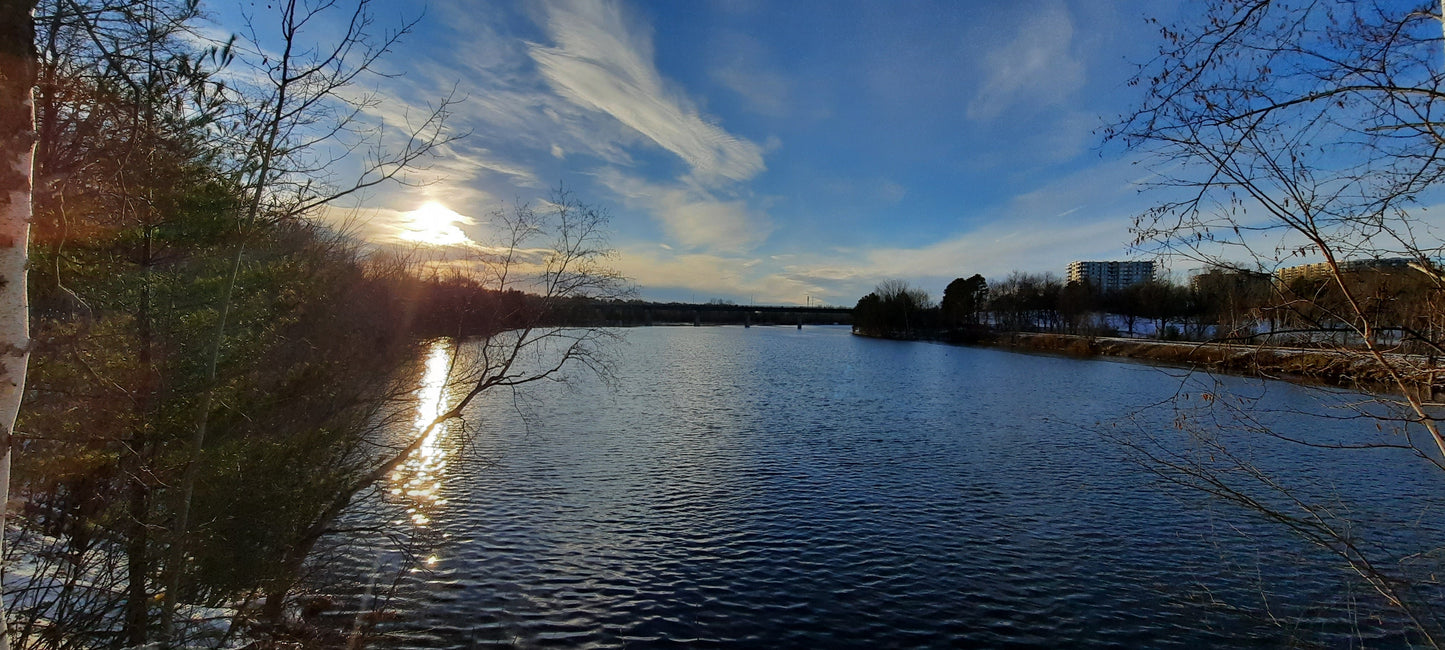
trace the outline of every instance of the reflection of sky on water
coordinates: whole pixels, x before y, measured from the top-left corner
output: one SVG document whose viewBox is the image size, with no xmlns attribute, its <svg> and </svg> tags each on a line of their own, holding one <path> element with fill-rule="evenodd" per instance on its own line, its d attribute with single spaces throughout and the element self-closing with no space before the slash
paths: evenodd
<svg viewBox="0 0 1445 650">
<path fill-rule="evenodd" d="M 1173 409 L 1139 411 L 1181 390 L 1181 379 L 1143 364 L 1013 354 L 996 350 L 864 339 L 843 328 L 654 328 L 633 329 L 617 355 L 615 390 L 598 381 L 528 386 L 535 408 L 524 416 L 503 392 L 482 397 L 467 414 L 487 422 L 474 453 L 507 458 L 491 468 L 456 461 L 447 467 L 445 512 L 417 531 L 449 535 L 445 559 L 410 575 L 387 641 L 401 648 L 663 645 L 670 639 L 719 646 L 853 647 L 1041 645 L 1054 638 L 1089 646 L 1406 645 L 1402 624 L 1310 544 L 1193 493 L 1167 489 L 1114 439 L 1112 423 L 1172 433 Z M 1253 457 L 1293 485 L 1338 488 L 1349 507 L 1369 513 L 1370 539 L 1406 548 L 1433 548 L 1444 534 L 1437 516 L 1442 492 L 1432 467 L 1404 456 L 1377 484 L 1359 479 L 1387 453 L 1356 456 L 1250 440 Z M 1270 383 L 1257 412 L 1307 408 L 1318 397 L 1288 384 Z M 1359 427 L 1349 420 L 1303 419 L 1280 413 L 1280 425 L 1344 441 Z M 1282 629 L 1258 612 L 1311 617 L 1308 624 Z M 1219 377 L 1236 391 L 1262 391 L 1257 382 Z M 1420 508 L 1387 505 L 1406 493 Z"/>
<path fill-rule="evenodd" d="M 431 522 L 431 515 L 437 507 L 445 505 L 446 501 L 440 497 L 440 490 L 445 473 L 447 458 L 443 437 L 448 427 L 441 425 L 429 432 L 420 448 L 393 473 L 390 493 L 405 500 L 411 522 L 416 527 L 427 527 Z M 446 385 L 452 358 L 452 351 L 449 342 L 438 340 L 430 345 L 420 383 L 416 391 L 417 409 L 412 435 L 418 435 L 426 429 L 446 407 Z M 428 562 L 436 562 L 433 556 Z"/>
</svg>

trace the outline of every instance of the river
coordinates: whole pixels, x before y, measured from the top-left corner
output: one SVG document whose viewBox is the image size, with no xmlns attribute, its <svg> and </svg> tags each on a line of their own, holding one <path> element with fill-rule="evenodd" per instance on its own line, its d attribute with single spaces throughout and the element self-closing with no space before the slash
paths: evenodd
<svg viewBox="0 0 1445 650">
<path fill-rule="evenodd" d="M 1396 645 L 1410 641 L 1399 618 L 1337 560 L 1259 516 L 1164 481 L 1125 444 L 1145 438 L 1189 450 L 1169 400 L 1228 391 L 1249 396 L 1250 413 L 1287 432 L 1345 441 L 1373 424 L 1300 415 L 1358 395 L 1238 378 L 1186 377 L 1182 369 L 855 337 L 844 328 L 655 327 L 626 330 L 611 387 L 582 375 L 568 385 L 536 383 L 518 398 L 498 392 L 478 402 L 466 418 L 477 434 L 461 449 L 458 434 L 440 437 L 395 485 L 392 497 L 417 505 L 396 525 L 425 528 L 438 539 L 420 567 L 405 574 L 389 603 L 396 616 L 381 625 L 385 647 L 934 647 L 1044 645 Z M 1302 449 L 1256 436 L 1234 441 L 1256 463 L 1315 498 L 1341 504 L 1395 554 L 1445 538 L 1445 492 L 1437 471 L 1404 452 Z M 449 351 L 435 348 L 430 394 Z"/>
</svg>

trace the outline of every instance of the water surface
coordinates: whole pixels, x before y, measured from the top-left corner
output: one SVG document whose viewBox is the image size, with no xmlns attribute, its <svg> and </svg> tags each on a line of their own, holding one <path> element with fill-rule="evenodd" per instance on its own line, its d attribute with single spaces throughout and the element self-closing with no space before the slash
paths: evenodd
<svg viewBox="0 0 1445 650">
<path fill-rule="evenodd" d="M 409 522 L 445 535 L 425 569 L 408 574 L 392 603 L 400 618 L 386 625 L 385 645 L 397 647 L 916 647 L 1042 645 L 1276 645 L 1298 642 L 1343 646 L 1405 644 L 1402 624 L 1332 560 L 1274 526 L 1192 492 L 1172 489 L 1131 459 L 1121 440 L 1137 435 L 1176 436 L 1171 408 L 1144 408 L 1193 389 L 1179 371 L 1132 363 L 1093 361 L 854 337 L 845 328 L 679 327 L 630 329 L 620 351 L 615 390 L 583 377 L 569 386 L 537 384 L 522 405 L 500 392 L 477 403 L 467 420 L 479 432 L 464 456 L 427 471 L 427 515 Z M 1401 454 L 1304 451 L 1251 442 L 1248 450 L 1269 468 L 1296 476 L 1325 498 L 1342 499 L 1404 546 L 1441 536 L 1442 487 L 1429 469 Z M 1314 408 L 1320 393 L 1285 384 L 1228 379 L 1227 385 L 1260 398 L 1256 411 L 1280 427 L 1348 438 L 1362 423 L 1309 421 L 1269 410 Z"/>
</svg>

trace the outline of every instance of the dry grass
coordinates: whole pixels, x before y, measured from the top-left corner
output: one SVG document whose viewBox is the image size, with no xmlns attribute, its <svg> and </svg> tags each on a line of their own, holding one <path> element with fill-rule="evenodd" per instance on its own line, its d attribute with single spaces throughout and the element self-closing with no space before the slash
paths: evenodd
<svg viewBox="0 0 1445 650">
<path fill-rule="evenodd" d="M 994 344 L 1002 347 L 1080 357 L 1100 356 L 1129 358 L 1220 372 L 1296 380 L 1372 390 L 1386 389 L 1389 377 L 1375 360 L 1360 352 L 1345 350 L 1306 350 L 1211 343 L 1186 343 L 1089 337 L 1057 334 L 1013 333 L 997 337 Z"/>
</svg>

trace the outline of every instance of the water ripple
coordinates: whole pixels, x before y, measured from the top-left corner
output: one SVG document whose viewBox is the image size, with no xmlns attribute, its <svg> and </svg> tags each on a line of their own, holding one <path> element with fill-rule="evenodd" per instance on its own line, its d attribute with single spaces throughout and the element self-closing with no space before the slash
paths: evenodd
<svg viewBox="0 0 1445 650">
<path fill-rule="evenodd" d="M 571 388 L 539 386 L 545 408 L 523 422 L 504 396 L 478 402 L 468 419 L 485 424 L 471 451 L 497 463 L 450 462 L 442 496 L 447 503 L 430 524 L 448 536 L 431 570 L 411 574 L 395 600 L 401 617 L 384 629 L 391 647 L 934 647 L 1279 645 L 1303 641 L 1335 645 L 1391 645 L 1404 643 L 1399 620 L 1361 616 L 1371 597 L 1295 539 L 1194 494 L 1167 492 L 1103 436 L 1109 422 L 1169 394 L 1179 383 L 1153 367 L 858 339 L 836 329 L 649 328 L 631 331 L 616 393 L 583 381 Z M 1343 482 L 1356 502 L 1389 513 L 1402 482 L 1431 505 L 1403 535 L 1442 535 L 1440 486 L 1403 460 L 1400 474 L 1380 484 Z M 1286 387 L 1271 391 L 1279 399 L 1302 399 Z M 1290 626 L 1275 625 L 1268 616 L 1294 617 Z"/>
</svg>

